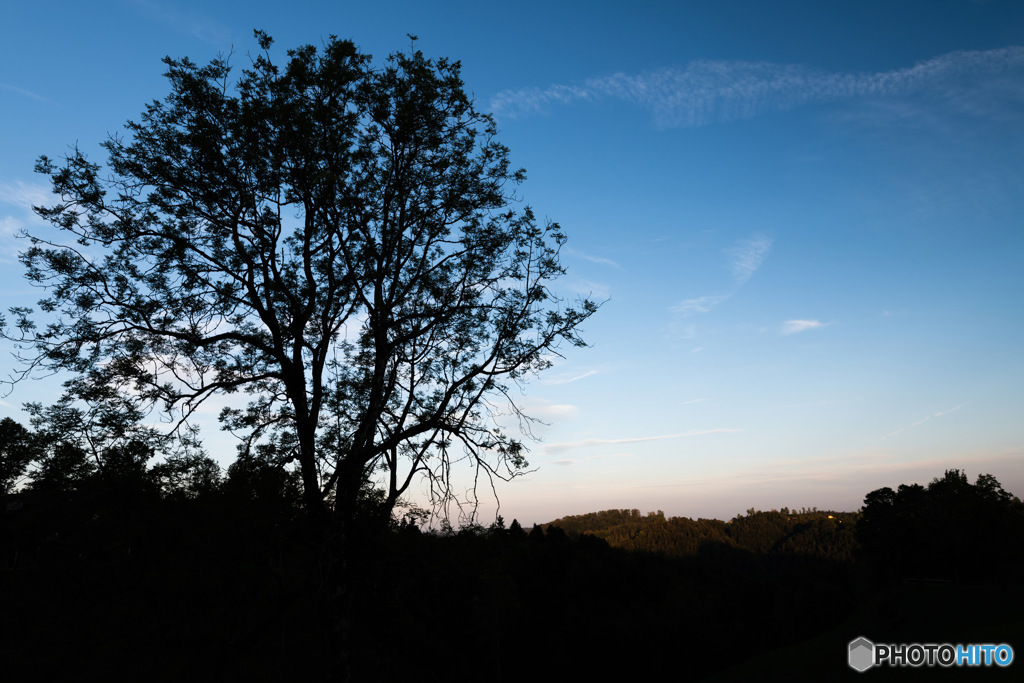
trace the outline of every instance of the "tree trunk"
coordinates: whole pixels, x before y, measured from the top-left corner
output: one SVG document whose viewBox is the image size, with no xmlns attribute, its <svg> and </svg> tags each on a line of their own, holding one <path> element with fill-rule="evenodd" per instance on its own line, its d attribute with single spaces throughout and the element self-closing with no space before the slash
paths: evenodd
<svg viewBox="0 0 1024 683">
<path fill-rule="evenodd" d="M 322 674 L 325 681 L 351 681 L 353 677 L 352 646 L 354 598 L 359 574 L 357 565 L 360 559 L 360 550 L 367 546 L 368 534 L 372 535 L 376 530 L 368 527 L 361 518 L 359 507 L 361 472 L 350 469 L 337 479 L 333 514 L 324 512 L 321 557 L 321 629 L 323 644 L 324 661 Z"/>
<path fill-rule="evenodd" d="M 325 524 L 321 552 L 321 591 L 320 604 L 322 668 L 322 680 L 334 682 L 347 682 L 352 680 L 351 644 L 353 599 L 353 578 L 349 562 L 350 550 L 349 542 L 351 521 L 334 516 Z"/>
</svg>

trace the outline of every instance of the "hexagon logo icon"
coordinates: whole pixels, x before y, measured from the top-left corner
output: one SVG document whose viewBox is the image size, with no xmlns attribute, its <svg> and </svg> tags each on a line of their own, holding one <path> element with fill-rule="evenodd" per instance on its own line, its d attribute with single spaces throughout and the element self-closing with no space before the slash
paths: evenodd
<svg viewBox="0 0 1024 683">
<path fill-rule="evenodd" d="M 874 644 L 863 637 L 859 637 L 849 643 L 848 663 L 850 667 L 860 672 L 864 672 L 873 666 L 874 652 Z"/>
</svg>

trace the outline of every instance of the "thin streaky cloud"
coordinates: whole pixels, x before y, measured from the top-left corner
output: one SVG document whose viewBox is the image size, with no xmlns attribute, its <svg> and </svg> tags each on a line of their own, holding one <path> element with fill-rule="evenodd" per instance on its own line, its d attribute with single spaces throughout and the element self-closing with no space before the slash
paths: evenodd
<svg viewBox="0 0 1024 683">
<path fill-rule="evenodd" d="M 14 238 L 22 229 L 23 223 L 9 216 L 4 216 L 0 218 L 0 237 L 4 238 L 0 245 L 0 264 L 16 263 L 21 250 L 24 245 L 19 245 Z"/>
<path fill-rule="evenodd" d="M 598 264 L 613 267 L 621 270 L 622 266 L 618 263 L 610 259 L 592 255 L 570 248 L 566 248 L 566 253 L 572 256 Z"/>
<path fill-rule="evenodd" d="M 708 398 L 697 398 L 682 402 L 680 405 L 688 405 L 700 403 L 705 402 L 709 400 Z"/>
<path fill-rule="evenodd" d="M 222 48 L 231 46 L 234 41 L 232 31 L 224 25 L 199 11 L 182 8 L 175 3 L 152 0 L 129 0 L 129 3 L 146 12 L 157 21 L 178 32 L 187 34 L 203 42 Z"/>
<path fill-rule="evenodd" d="M 656 436 L 609 439 L 592 438 L 579 441 L 557 444 L 549 444 L 544 447 L 544 452 L 549 455 L 562 453 L 572 449 L 599 445 L 616 444 L 637 443 L 719 433 L 736 432 L 741 430 L 735 429 L 716 428 L 718 429 L 696 430 L 687 432 Z"/>
<path fill-rule="evenodd" d="M 878 440 L 875 444 L 902 433 L 927 422 L 934 418 L 941 417 L 957 411 L 967 405 L 967 401 L 946 410 L 940 411 L 927 415 L 923 418 L 905 427 L 886 434 Z"/>
<path fill-rule="evenodd" d="M 987 51 L 956 51 L 920 62 L 910 67 L 875 73 L 838 73 L 803 65 L 756 62 L 703 60 L 691 62 L 684 68 L 669 68 L 633 75 L 619 73 L 603 78 L 590 79 L 578 85 L 563 85 L 502 91 L 491 99 L 490 108 L 496 115 L 513 118 L 543 111 L 554 105 L 597 101 L 607 98 L 628 101 L 653 112 L 656 124 L 663 127 L 694 127 L 752 118 L 763 113 L 788 110 L 809 104 L 867 97 L 880 97 L 928 91 L 946 94 L 966 81 L 976 81 L 986 75 L 997 75 L 1024 66 L 1024 47 L 1011 46 Z"/>
<path fill-rule="evenodd" d="M 723 294 L 687 299 L 669 308 L 672 312 L 678 313 L 685 317 L 700 313 L 707 313 L 731 296 L 730 294 Z"/>
<path fill-rule="evenodd" d="M 52 196 L 47 186 L 26 183 L 21 181 L 17 181 L 13 184 L 7 183 L 0 183 L 0 203 L 11 204 L 30 211 L 36 206 L 43 205 L 50 201 Z"/>
<path fill-rule="evenodd" d="M 931 415 L 934 417 L 939 417 L 954 412 L 967 405 L 967 402 L 958 405 L 950 409 L 943 411 L 938 412 Z"/>
<path fill-rule="evenodd" d="M 569 466 L 610 458 L 633 457 L 633 454 L 629 453 L 616 453 L 608 455 L 594 455 L 583 458 L 578 458 L 572 459 L 568 458 L 552 461 L 548 464 L 562 466 Z"/>
<path fill-rule="evenodd" d="M 604 283 L 587 280 L 582 280 L 574 279 L 565 283 L 566 290 L 575 293 L 587 292 L 591 298 L 602 300 L 611 299 L 610 287 Z"/>
<path fill-rule="evenodd" d="M 723 251 L 728 258 L 729 268 L 734 280 L 734 286 L 729 292 L 686 299 L 668 309 L 682 317 L 709 312 L 722 303 L 730 298 L 748 281 L 761 266 L 767 257 L 773 245 L 773 239 L 763 235 L 755 235 L 751 237 L 738 240 Z"/>
<path fill-rule="evenodd" d="M 531 415 L 541 420 L 556 419 L 568 419 L 577 415 L 579 411 L 576 405 L 568 404 L 548 404 L 550 405 L 530 406 L 529 410 Z"/>
<path fill-rule="evenodd" d="M 8 84 L 4 83 L 0 83 L 0 88 L 12 91 L 27 97 L 43 102 L 56 105 L 58 103 L 50 99 L 31 91 Z"/>
<path fill-rule="evenodd" d="M 812 320 L 797 319 L 784 322 L 782 329 L 782 334 L 789 335 L 823 327 L 827 324 L 817 320 Z"/>
<path fill-rule="evenodd" d="M 950 409 L 933 413 L 912 424 L 907 428 L 915 427 L 929 421 L 933 418 L 940 417 L 956 411 L 963 407 L 967 403 L 962 403 Z"/>
<path fill-rule="evenodd" d="M 591 370 L 581 374 L 573 375 L 565 374 L 548 379 L 543 380 L 543 383 L 550 385 L 568 384 L 600 373 L 600 370 Z"/>
<path fill-rule="evenodd" d="M 5 239 L 0 247 L 0 264 L 16 261 L 19 253 L 26 245 L 15 240 L 5 238 L 17 236 L 28 225 L 36 225 L 46 223 L 33 212 L 33 206 L 44 205 L 50 201 L 51 196 L 44 186 L 17 181 L 13 184 L 9 183 L 0 183 L 0 204 L 15 208 L 11 211 L 0 215 L 0 233 Z"/>
</svg>

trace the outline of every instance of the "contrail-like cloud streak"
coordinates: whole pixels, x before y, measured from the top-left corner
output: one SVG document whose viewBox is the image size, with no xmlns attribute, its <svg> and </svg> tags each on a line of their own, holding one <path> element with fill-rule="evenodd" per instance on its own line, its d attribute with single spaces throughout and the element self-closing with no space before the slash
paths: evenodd
<svg viewBox="0 0 1024 683">
<path fill-rule="evenodd" d="M 611 444 L 628 444 L 711 434 L 736 432 L 741 430 L 735 429 L 716 428 L 714 429 L 694 430 L 687 432 L 664 435 L 612 439 L 592 438 L 570 443 L 550 444 L 544 447 L 545 454 L 550 455 L 559 454 L 577 448 Z"/>
<path fill-rule="evenodd" d="M 590 79 L 579 85 L 564 85 L 503 91 L 491 99 L 490 106 L 495 115 L 513 118 L 545 110 L 555 105 L 609 98 L 628 101 L 652 110 L 657 125 L 664 127 L 695 127 L 753 117 L 766 112 L 787 110 L 814 103 L 872 96 L 883 96 L 949 88 L 966 78 L 975 79 L 1024 67 L 1024 47 L 1013 46 L 986 51 L 958 51 L 923 61 L 911 67 L 876 73 L 837 73 L 803 65 L 734 61 L 695 61 L 681 69 L 669 68 L 633 75 L 619 73 L 603 78 Z"/>
</svg>

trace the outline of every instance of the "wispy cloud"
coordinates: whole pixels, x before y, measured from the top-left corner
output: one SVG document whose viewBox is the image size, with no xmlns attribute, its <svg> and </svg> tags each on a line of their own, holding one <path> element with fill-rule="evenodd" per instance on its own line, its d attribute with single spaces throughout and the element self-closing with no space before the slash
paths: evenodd
<svg viewBox="0 0 1024 683">
<path fill-rule="evenodd" d="M 568 466 L 577 464 L 577 463 L 601 460 L 608 458 L 631 457 L 631 454 L 627 453 L 615 453 L 608 455 L 592 455 L 585 458 L 569 458 L 552 461 L 550 464 L 562 466 Z"/>
<path fill-rule="evenodd" d="M 57 104 L 56 102 L 50 99 L 31 91 L 8 84 L 4 83 L 0 83 L 0 88 L 1 88 L 15 92 L 29 98 L 50 104 Z"/>
<path fill-rule="evenodd" d="M 610 288 L 607 284 L 590 280 L 574 279 L 564 282 L 564 291 L 569 292 L 574 296 L 579 293 L 586 292 L 588 297 L 600 300 L 604 300 L 609 299 L 611 295 Z"/>
<path fill-rule="evenodd" d="M 621 270 L 622 266 L 618 263 L 610 259 L 592 255 L 570 248 L 566 248 L 565 252 L 569 255 L 601 265 L 609 266 Z"/>
<path fill-rule="evenodd" d="M 684 300 L 669 308 L 673 312 L 678 313 L 685 317 L 700 313 L 707 313 L 731 296 L 731 293 L 693 298 Z"/>
<path fill-rule="evenodd" d="M 51 197 L 48 187 L 41 185 L 25 183 L 17 180 L 14 184 L 0 182 L 0 203 L 10 204 L 31 212 L 33 206 L 42 205 L 50 201 Z"/>
<path fill-rule="evenodd" d="M 15 261 L 22 245 L 20 245 L 12 238 L 28 225 L 37 225 L 45 223 L 32 210 L 32 206 L 43 205 L 52 200 L 46 186 L 25 183 L 18 181 L 12 184 L 0 182 L 0 206 L 4 212 L 0 216 L 0 234 L 4 239 L 0 246 L 0 262 Z"/>
<path fill-rule="evenodd" d="M 910 67 L 875 73 L 838 73 L 803 65 L 757 62 L 701 60 L 692 62 L 684 68 L 669 68 L 633 75 L 619 73 L 603 78 L 589 79 L 580 84 L 504 91 L 491 98 L 490 107 L 497 116 L 518 117 L 545 110 L 552 106 L 609 99 L 624 100 L 651 110 L 659 127 L 695 127 L 753 117 L 766 112 L 788 110 L 808 104 L 856 98 L 888 96 L 923 91 L 947 92 L 965 82 L 1024 68 L 1024 47 L 1012 46 L 988 51 L 957 51 L 920 62 Z"/>
<path fill-rule="evenodd" d="M 153 0 L 128 0 L 128 4 L 134 6 L 143 12 L 148 14 L 155 20 L 178 32 L 186 34 L 206 43 L 223 48 L 229 47 L 234 41 L 231 29 L 207 15 L 194 9 L 181 7 L 176 3 Z"/>
<path fill-rule="evenodd" d="M 556 404 L 542 400 L 534 399 L 525 401 L 519 406 L 525 414 L 533 418 L 546 422 L 569 419 L 574 417 L 578 414 L 579 410 L 577 406 L 570 404 Z"/>
<path fill-rule="evenodd" d="M 886 434 L 874 444 L 876 445 L 889 438 L 921 425 L 933 419 L 947 415 L 954 412 L 968 404 L 965 402 L 948 409 L 929 414 L 907 426 Z"/>
<path fill-rule="evenodd" d="M 705 402 L 709 400 L 708 398 L 697 398 L 682 402 L 680 405 L 688 405 Z"/>
<path fill-rule="evenodd" d="M 21 229 L 21 223 L 12 217 L 10 216 L 0 216 L 0 235 L 10 236 L 15 234 Z"/>
<path fill-rule="evenodd" d="M 709 312 L 719 305 L 733 296 L 754 274 L 761 266 L 769 253 L 773 244 L 772 238 L 762 235 L 755 235 L 749 238 L 740 239 L 724 250 L 728 260 L 728 266 L 734 281 L 732 289 L 723 293 L 686 299 L 668 309 L 673 312 L 685 317 Z"/>
<path fill-rule="evenodd" d="M 579 374 L 575 374 L 565 373 L 541 380 L 543 384 L 553 385 L 568 384 L 600 373 L 600 370 L 590 370 Z"/>
<path fill-rule="evenodd" d="M 817 320 L 796 319 L 798 320 L 790 320 L 784 323 L 782 329 L 782 334 L 788 335 L 803 332 L 808 330 L 820 328 L 827 324 Z"/>
<path fill-rule="evenodd" d="M 730 260 L 730 269 L 738 286 L 741 286 L 748 281 L 759 268 L 769 252 L 773 243 L 772 239 L 763 235 L 756 236 L 738 241 L 734 246 L 726 250 Z"/>
<path fill-rule="evenodd" d="M 963 407 L 967 403 L 962 403 L 950 409 L 933 413 L 913 423 L 908 427 L 906 429 L 912 428 L 918 426 L 927 422 L 933 418 L 940 417 L 956 411 Z"/>
<path fill-rule="evenodd" d="M 716 429 L 700 430 L 665 435 L 611 439 L 592 438 L 579 441 L 557 444 L 549 444 L 544 447 L 545 454 L 552 455 L 561 453 L 578 448 L 611 444 L 618 444 L 637 443 L 694 436 L 718 433 L 733 432 L 738 432 L 738 429 L 729 429 L 720 428 Z"/>
</svg>

